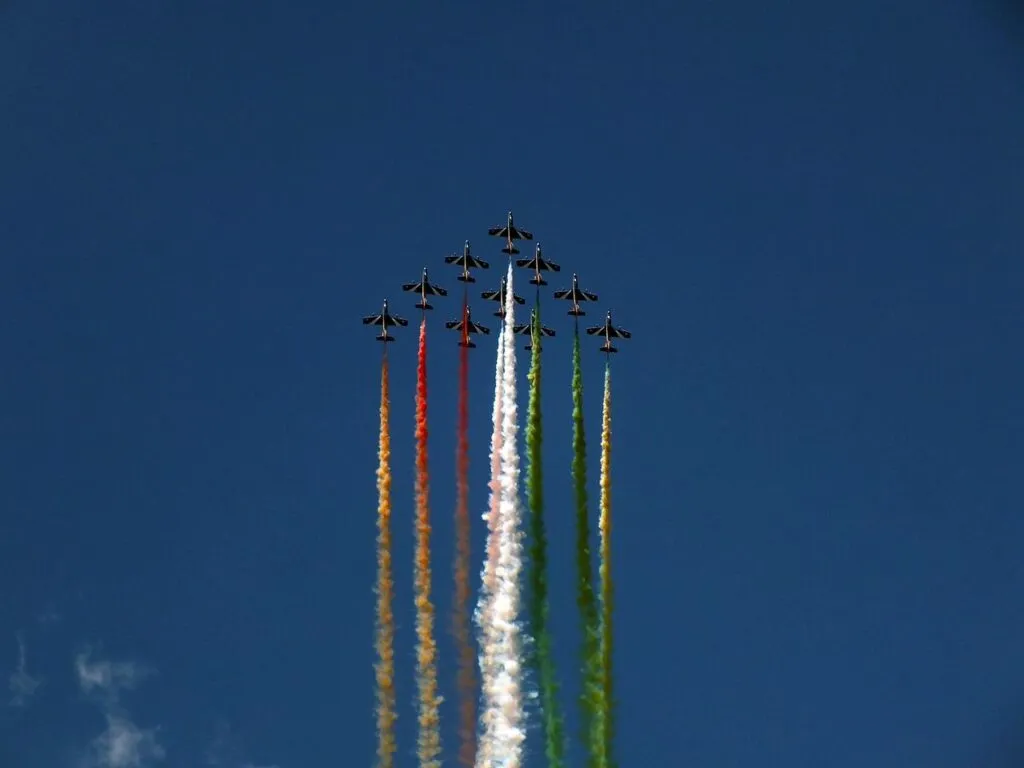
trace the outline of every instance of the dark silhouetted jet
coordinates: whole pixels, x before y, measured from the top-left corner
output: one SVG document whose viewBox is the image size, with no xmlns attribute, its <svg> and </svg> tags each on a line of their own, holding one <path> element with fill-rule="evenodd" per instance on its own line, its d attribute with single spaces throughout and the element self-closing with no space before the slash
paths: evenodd
<svg viewBox="0 0 1024 768">
<path fill-rule="evenodd" d="M 434 295 L 445 297 L 447 294 L 447 290 L 428 281 L 428 270 L 424 266 L 421 280 L 417 282 L 402 284 L 402 290 L 408 292 L 418 292 L 420 295 L 420 302 L 414 305 L 422 310 L 429 310 L 433 309 L 432 305 L 428 303 L 427 296 Z"/>
<path fill-rule="evenodd" d="M 466 240 L 464 246 L 464 250 L 462 255 L 454 254 L 445 258 L 445 264 L 454 264 L 461 267 L 463 271 L 456 279 L 463 282 L 471 283 L 475 282 L 475 278 L 470 274 L 469 270 L 473 268 L 485 269 L 489 268 L 489 263 L 471 255 L 470 241 Z"/>
<path fill-rule="evenodd" d="M 459 346 L 465 346 L 469 348 L 476 348 L 475 343 L 468 339 L 468 334 L 489 334 L 491 330 L 471 320 L 471 310 L 467 306 L 465 326 L 466 336 L 464 341 L 460 339 Z M 447 329 L 462 331 L 464 326 L 463 320 L 457 320 L 447 321 L 445 325 Z"/>
<path fill-rule="evenodd" d="M 404 327 L 408 325 L 408 320 L 391 314 L 388 308 L 388 300 L 384 298 L 382 313 L 363 317 L 362 322 L 367 325 L 378 325 L 382 327 L 381 333 L 375 337 L 377 341 L 386 342 L 390 342 L 396 340 L 387 331 L 389 326 L 393 327 L 398 326 Z"/>
<path fill-rule="evenodd" d="M 532 338 L 532 326 L 535 316 L 535 310 L 531 310 L 531 323 L 518 324 L 513 326 L 513 332 L 516 334 L 525 335 Z M 541 325 L 538 330 L 542 336 L 552 337 L 556 334 L 554 330 L 545 326 Z M 532 345 L 529 343 L 523 348 L 528 351 L 532 349 Z"/>
<path fill-rule="evenodd" d="M 631 333 L 627 330 L 621 327 L 613 326 L 611 318 L 611 311 L 608 310 L 604 324 L 587 328 L 586 333 L 590 335 L 601 335 L 605 338 L 605 343 L 599 350 L 608 353 L 614 353 L 618 351 L 611 343 L 611 338 L 620 338 L 627 339 L 631 338 Z"/>
<path fill-rule="evenodd" d="M 519 253 L 518 249 L 513 242 L 515 240 L 533 240 L 533 234 L 525 230 L 515 227 L 513 221 L 513 214 L 509 210 L 507 218 L 507 224 L 502 227 L 490 227 L 487 233 L 492 236 L 502 237 L 506 239 L 506 245 L 501 251 L 510 255 Z"/>
<path fill-rule="evenodd" d="M 505 314 L 506 291 L 507 277 L 502 277 L 499 289 L 492 291 L 485 291 L 481 293 L 482 298 L 498 302 L 499 306 L 499 310 L 493 313 L 496 317 L 504 318 Z M 517 303 L 521 305 L 526 302 L 523 298 L 513 293 L 512 299 Z"/>
<path fill-rule="evenodd" d="M 542 250 L 539 242 L 536 246 L 535 256 L 532 258 L 517 259 L 516 266 L 522 268 L 527 268 L 533 270 L 534 274 L 529 281 L 532 284 L 539 286 L 548 284 L 541 275 L 541 271 L 549 271 L 556 272 L 560 271 L 560 266 L 554 262 L 544 259 L 542 255 Z"/>
<path fill-rule="evenodd" d="M 579 302 L 586 301 L 598 301 L 598 295 L 579 288 L 577 276 L 574 272 L 572 280 L 572 287 L 569 289 L 554 292 L 554 298 L 568 300 L 572 301 L 572 307 L 567 313 L 578 317 L 586 314 L 579 306 Z"/>
</svg>

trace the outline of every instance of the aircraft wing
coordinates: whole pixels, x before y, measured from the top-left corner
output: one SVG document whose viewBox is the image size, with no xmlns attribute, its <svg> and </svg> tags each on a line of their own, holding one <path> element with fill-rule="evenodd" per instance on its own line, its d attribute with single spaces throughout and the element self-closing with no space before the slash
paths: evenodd
<svg viewBox="0 0 1024 768">
<path fill-rule="evenodd" d="M 487 300 L 500 300 L 500 290 L 495 290 L 493 291 L 485 291 L 481 293 L 481 297 Z"/>
<path fill-rule="evenodd" d="M 610 335 L 620 338 L 631 338 L 631 333 L 623 328 L 619 327 L 612 326 L 610 330 Z"/>
<path fill-rule="evenodd" d="M 566 299 L 571 298 L 572 294 L 571 288 L 565 290 L 557 291 L 553 294 L 555 299 Z"/>
<path fill-rule="evenodd" d="M 404 327 L 408 325 L 408 320 L 397 316 L 391 315 L 390 318 L 393 323 L 397 323 L 397 325 Z"/>
<path fill-rule="evenodd" d="M 405 283 L 401 285 L 403 291 L 417 291 L 421 289 L 421 283 Z"/>
<path fill-rule="evenodd" d="M 382 324 L 382 315 L 370 315 L 362 318 L 362 324 Z"/>
<path fill-rule="evenodd" d="M 432 294 L 442 296 L 442 297 L 447 295 L 447 290 L 439 286 L 429 283 L 427 285 L 427 291 Z"/>
<path fill-rule="evenodd" d="M 464 257 L 460 254 L 453 255 L 447 256 L 444 260 L 446 264 L 452 264 L 457 263 Z"/>
<path fill-rule="evenodd" d="M 529 240 L 533 240 L 533 234 L 529 231 L 518 229 L 518 232 L 522 239 Z"/>
<path fill-rule="evenodd" d="M 555 331 L 550 328 L 542 326 L 540 329 L 543 334 L 552 337 L 555 335 Z"/>
<path fill-rule="evenodd" d="M 513 299 L 516 303 L 521 305 L 525 304 L 525 298 L 524 300 L 521 296 L 513 295 Z"/>
<path fill-rule="evenodd" d="M 445 321 L 445 327 L 448 329 L 456 329 L 461 327 L 461 322 L 463 321 L 457 320 Z"/>
<path fill-rule="evenodd" d="M 500 226 L 498 227 L 493 227 L 489 228 L 488 233 L 489 235 L 494 236 L 505 235 L 506 227 L 504 226 Z"/>
<path fill-rule="evenodd" d="M 606 326 L 595 326 L 586 328 L 586 333 L 589 335 L 596 335 L 601 333 L 605 331 Z"/>
<path fill-rule="evenodd" d="M 516 259 L 516 266 L 521 268 L 526 267 L 533 267 L 533 259 L 529 258 Z"/>
<path fill-rule="evenodd" d="M 530 333 L 531 328 L 530 324 L 518 324 L 513 326 L 513 332 L 517 334 L 523 334 L 525 335 Z"/>
<path fill-rule="evenodd" d="M 598 295 L 594 293 L 582 290 L 580 292 L 585 300 L 594 301 L 598 301 Z"/>
<path fill-rule="evenodd" d="M 489 328 L 475 323 L 471 323 L 472 327 L 474 328 L 476 332 L 481 333 L 486 335 L 490 333 Z"/>
</svg>

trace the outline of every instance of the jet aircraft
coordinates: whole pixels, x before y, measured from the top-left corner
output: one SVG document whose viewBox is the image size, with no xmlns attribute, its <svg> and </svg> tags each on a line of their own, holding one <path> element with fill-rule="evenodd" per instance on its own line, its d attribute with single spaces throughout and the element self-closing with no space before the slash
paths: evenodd
<svg viewBox="0 0 1024 768">
<path fill-rule="evenodd" d="M 417 282 L 402 284 L 402 290 L 409 292 L 418 292 L 420 295 L 420 302 L 414 305 L 422 310 L 429 310 L 433 309 L 432 305 L 427 302 L 427 295 L 447 296 L 447 290 L 428 281 L 428 270 L 424 266 L 421 280 Z"/>
<path fill-rule="evenodd" d="M 586 333 L 590 335 L 603 335 L 605 339 L 605 343 L 599 350 L 608 353 L 614 353 L 618 351 L 611 343 L 611 338 L 622 338 L 627 339 L 631 338 L 631 333 L 627 330 L 621 327 L 613 326 L 611 318 L 611 311 L 608 310 L 604 324 L 587 328 Z"/>
<path fill-rule="evenodd" d="M 485 291 L 481 293 L 482 298 L 498 302 L 499 306 L 499 310 L 493 313 L 496 317 L 504 318 L 505 314 L 506 289 L 507 277 L 502 277 L 499 289 L 492 291 Z M 526 302 L 523 298 L 513 293 L 512 299 L 517 303 L 521 305 Z"/>
<path fill-rule="evenodd" d="M 465 342 L 460 339 L 459 346 L 465 346 L 469 348 L 476 348 L 475 343 L 468 339 L 468 334 L 489 334 L 491 330 L 471 320 L 471 311 L 467 306 L 466 311 L 465 329 L 467 334 Z M 465 323 L 461 320 L 452 320 L 445 323 L 447 329 L 462 331 Z"/>
<path fill-rule="evenodd" d="M 517 259 L 516 266 L 533 270 L 534 274 L 529 281 L 532 284 L 539 286 L 548 284 L 541 275 L 541 271 L 551 271 L 556 272 L 560 271 L 560 266 L 552 261 L 544 259 L 542 255 L 541 243 L 537 243 L 535 255 L 532 259 L 530 258 Z"/>
<path fill-rule="evenodd" d="M 572 288 L 554 292 L 554 299 L 571 300 L 573 305 L 568 314 L 576 316 L 586 315 L 579 305 L 579 301 L 598 301 L 598 295 L 579 288 L 577 275 L 574 272 L 572 280 Z"/>
<path fill-rule="evenodd" d="M 518 249 L 512 241 L 521 239 L 526 240 L 533 240 L 533 234 L 525 230 L 515 227 L 513 221 L 513 213 L 509 211 L 507 217 L 507 224 L 503 226 L 489 228 L 488 234 L 492 236 L 502 237 L 506 239 L 506 245 L 501 251 L 510 255 L 519 253 Z"/>
<path fill-rule="evenodd" d="M 467 240 L 464 245 L 464 250 L 462 255 L 454 254 L 445 258 L 445 264 L 453 264 L 462 267 L 462 272 L 456 279 L 463 282 L 470 283 L 475 282 L 475 278 L 468 272 L 472 268 L 488 269 L 489 264 L 471 254 L 470 242 Z"/>
<path fill-rule="evenodd" d="M 525 335 L 532 338 L 532 323 L 535 316 L 535 310 L 531 312 L 531 323 L 518 324 L 513 326 L 513 332 L 521 335 Z M 541 336 L 553 337 L 556 334 L 554 330 L 545 326 L 541 325 L 539 329 Z M 532 349 L 532 345 L 529 343 L 523 348 L 528 351 Z"/>
<path fill-rule="evenodd" d="M 376 340 L 383 342 L 390 342 L 396 340 L 387 331 L 388 326 L 399 326 L 404 327 L 408 325 L 408 320 L 391 314 L 388 308 L 388 300 L 384 298 L 382 313 L 363 317 L 362 322 L 367 325 L 376 325 L 383 326 L 380 335 L 376 336 Z"/>
</svg>

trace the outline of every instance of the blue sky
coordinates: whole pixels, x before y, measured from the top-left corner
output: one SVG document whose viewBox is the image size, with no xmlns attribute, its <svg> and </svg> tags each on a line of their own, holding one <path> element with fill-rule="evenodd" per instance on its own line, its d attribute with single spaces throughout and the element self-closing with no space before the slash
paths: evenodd
<svg viewBox="0 0 1024 768">
<path fill-rule="evenodd" d="M 443 257 L 471 239 L 478 254 L 500 266 L 499 245 L 485 236 L 510 207 L 564 270 L 550 289 L 563 288 L 574 270 L 607 310 L 635 334 L 614 361 L 618 747 L 622 766 L 1012 766 L 1024 758 L 1024 568 L 1021 557 L 1021 214 L 1024 203 L 1024 33 L 1009 4 L 944 0 L 760 3 L 612 3 L 387 5 L 11 0 L 0 5 L 0 427 L 0 665 L 10 673 L 10 700 L 0 711 L 0 762 L 12 768 L 301 767 L 372 764 L 374 518 L 379 347 L 358 321 L 389 294 L 397 312 L 416 317 L 396 286 L 430 265 L 434 279 L 458 294 Z M 571 551 L 569 317 L 545 309 L 559 335 L 545 345 L 545 466 L 554 562 L 554 633 L 567 707 L 578 689 Z M 400 763 L 414 765 L 411 551 L 414 331 L 393 344 Z M 430 320 L 430 401 L 435 590 L 444 630 L 451 593 L 456 352 L 451 297 Z M 484 510 L 494 335 L 472 358 L 472 506 Z M 587 349 L 585 378 L 592 498 L 596 493 L 601 358 Z M 453 643 L 440 634 L 446 748 L 455 748 Z M 476 287 L 497 286 L 494 267 Z M 530 765 L 542 765 L 534 732 Z"/>
</svg>

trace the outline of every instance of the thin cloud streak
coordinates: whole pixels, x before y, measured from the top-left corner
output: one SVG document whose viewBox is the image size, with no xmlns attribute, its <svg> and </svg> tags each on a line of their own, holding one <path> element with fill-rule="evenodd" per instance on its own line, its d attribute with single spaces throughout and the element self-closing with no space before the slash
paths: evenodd
<svg viewBox="0 0 1024 768">
<path fill-rule="evenodd" d="M 8 705 L 16 707 L 23 707 L 27 705 L 28 701 L 42 684 L 42 679 L 32 677 L 27 670 L 27 649 L 23 634 L 19 632 L 17 636 L 18 652 L 18 662 L 9 679 L 9 688 L 13 695 Z"/>
</svg>

